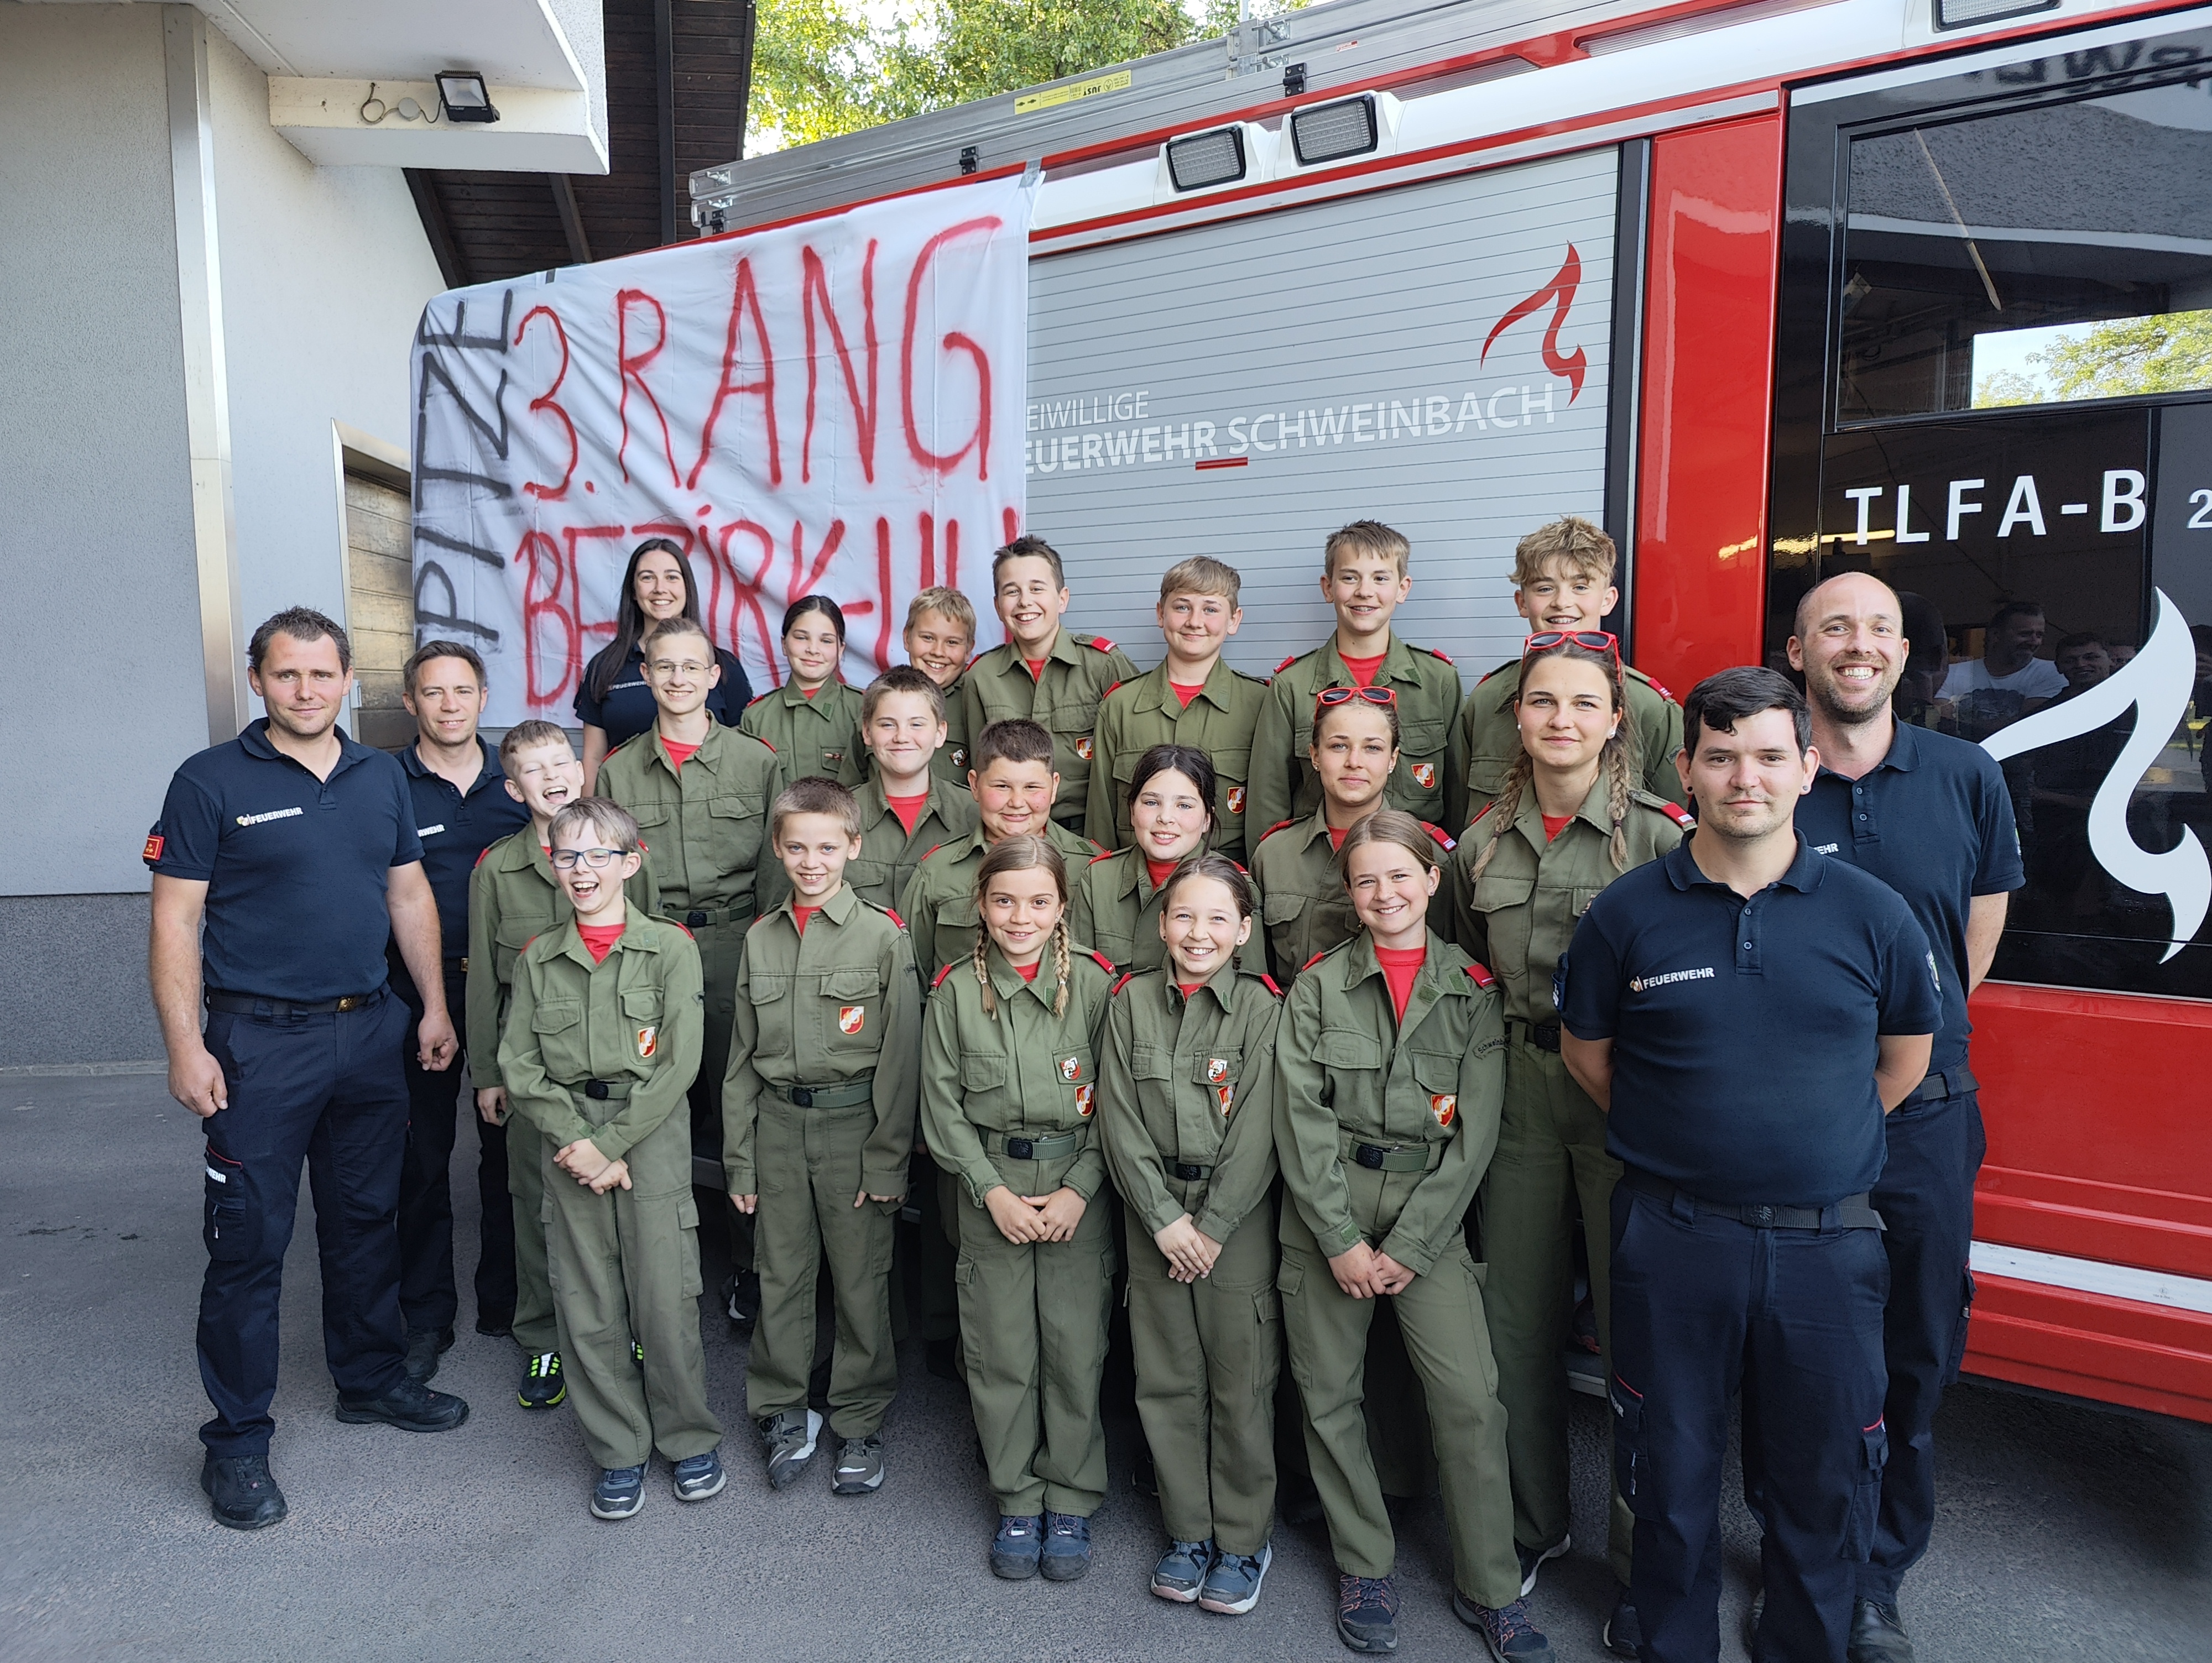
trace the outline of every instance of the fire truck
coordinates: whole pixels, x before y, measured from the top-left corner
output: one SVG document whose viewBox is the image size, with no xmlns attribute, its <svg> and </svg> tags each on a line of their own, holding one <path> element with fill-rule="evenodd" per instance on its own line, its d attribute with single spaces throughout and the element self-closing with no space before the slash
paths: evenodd
<svg viewBox="0 0 2212 1663">
<path fill-rule="evenodd" d="M 1002 171 L 1035 181 L 1029 287 L 1026 521 L 1066 557 L 1075 623 L 1146 652 L 1160 571 L 1200 549 L 1242 569 L 1245 621 L 1230 657 L 1261 676 L 1329 628 L 1316 583 L 1322 537 L 1352 519 L 1382 518 L 1412 538 L 1415 584 L 1402 633 L 1452 654 L 1468 682 L 1519 650 L 1506 574 L 1519 535 L 1568 511 L 1602 522 L 1624 559 L 1617 628 L 1634 663 L 1676 689 L 1730 664 L 1781 663 L 1796 598 L 1826 573 L 1871 569 L 1905 595 L 1911 651 L 1899 714 L 1985 743 L 2007 769 L 2029 877 L 1972 1015 L 1989 1144 L 1978 1199 L 1968 1370 L 1988 1380 L 2212 1421 L 2212 880 L 2203 727 L 2212 713 L 2212 9 L 2051 0 L 1341 1 L 1243 23 L 1227 39 L 693 176 L 694 217 L 705 234 L 762 228 Z"/>
</svg>

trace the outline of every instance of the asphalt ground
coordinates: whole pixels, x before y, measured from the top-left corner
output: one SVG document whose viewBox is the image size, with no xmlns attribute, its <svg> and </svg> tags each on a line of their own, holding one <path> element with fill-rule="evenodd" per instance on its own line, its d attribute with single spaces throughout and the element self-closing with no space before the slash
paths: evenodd
<svg viewBox="0 0 2212 1663">
<path fill-rule="evenodd" d="M 678 1505 L 658 1464 L 639 1518 L 607 1525 L 585 1511 L 592 1470 L 567 1410 L 530 1415 L 514 1404 L 514 1347 L 472 1332 L 473 1140 L 464 1134 L 456 1162 L 463 1331 L 434 1383 L 471 1401 L 465 1426 L 435 1437 L 336 1423 L 320 1349 L 314 1241 L 306 1190 L 287 1272 L 275 1469 L 292 1509 L 283 1526 L 250 1536 L 214 1526 L 198 1484 L 204 1401 L 191 1346 L 201 1268 L 199 1140 L 155 1075 L 0 1079 L 0 1660 L 544 1660 L 548 1663 L 732 1660 L 1332 1660 L 1347 1657 L 1333 1636 L 1334 1575 L 1321 1529 L 1281 1528 L 1261 1605 L 1245 1617 L 1220 1617 L 1151 1598 L 1146 1576 L 1163 1543 L 1153 1503 L 1130 1487 L 1134 1424 L 1109 1420 L 1115 1489 L 1094 1524 L 1094 1569 L 1079 1584 L 998 1583 L 983 1563 L 994 1522 L 960 1387 L 928 1375 L 912 1346 L 887 1434 L 889 1481 L 870 1498 L 833 1497 L 825 1453 L 792 1490 L 769 1491 L 744 1428 L 744 1346 L 703 1301 L 711 1399 L 728 1429 L 729 1488 L 705 1505 Z M 1923 1660 L 2198 1659 L 2212 1630 L 2212 1429 L 1966 1385 L 1952 1393 L 1942 1417 L 1942 1512 L 1931 1555 L 1908 1583 L 1903 1606 Z M 1563 1663 L 1595 1663 L 1613 1587 L 1603 1561 L 1601 1406 L 1576 1399 L 1575 1551 L 1547 1569 L 1532 1606 Z M 1401 1513 L 1401 1657 L 1480 1657 L 1480 1643 L 1449 1611 L 1449 1550 L 1433 1501 Z M 1733 1472 L 1723 1506 L 1728 1555 L 1722 1658 L 1742 1656 L 1735 1634 L 1757 1559 Z"/>
</svg>

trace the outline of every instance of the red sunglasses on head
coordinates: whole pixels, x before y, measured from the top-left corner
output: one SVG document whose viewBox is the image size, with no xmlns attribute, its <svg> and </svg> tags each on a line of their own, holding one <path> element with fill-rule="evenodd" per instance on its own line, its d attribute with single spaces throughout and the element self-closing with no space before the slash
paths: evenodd
<svg viewBox="0 0 2212 1663">
<path fill-rule="evenodd" d="M 1620 661 L 1618 636 L 1607 632 L 1547 630 L 1530 634 L 1524 640 L 1523 659 L 1571 645 L 1605 655 L 1617 666 Z"/>
<path fill-rule="evenodd" d="M 1395 691 L 1389 689 L 1338 687 L 1322 689 L 1316 695 L 1316 710 L 1348 703 L 1356 699 L 1382 707 L 1395 706 Z"/>
</svg>

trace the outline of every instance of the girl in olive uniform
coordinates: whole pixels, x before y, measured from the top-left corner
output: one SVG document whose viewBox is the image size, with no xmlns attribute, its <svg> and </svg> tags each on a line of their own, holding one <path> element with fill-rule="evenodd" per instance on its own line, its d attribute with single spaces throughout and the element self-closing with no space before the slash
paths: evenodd
<svg viewBox="0 0 2212 1663">
<path fill-rule="evenodd" d="M 1073 950 L 1066 922 L 1066 868 L 1056 847 L 1041 836 L 1013 835 L 994 844 L 979 863 L 975 893 L 982 923 L 972 955 L 946 965 L 937 978 L 924 1023 L 921 1088 L 924 1129 L 933 1158 L 955 1178 L 961 1247 L 957 1275 L 969 1387 L 976 1427 L 1000 1516 L 989 1555 L 993 1571 L 1002 1577 L 1074 1580 L 1089 1569 L 1089 1518 L 1103 1499 L 1108 1472 L 1098 1405 L 1114 1249 L 1103 1203 L 1104 1158 L 1094 1136 L 1098 1058 L 1112 982 L 1105 960 Z"/>
<path fill-rule="evenodd" d="M 1606 1118 L 1563 1066 L 1553 980 L 1582 913 L 1614 877 L 1677 847 L 1690 817 L 1677 805 L 1643 790 L 1633 726 L 1624 724 L 1625 688 L 1616 641 L 1607 634 L 1547 631 L 1531 636 L 1520 663 L 1515 712 L 1522 748 L 1496 799 L 1475 820 L 1449 863 L 1459 944 L 1494 968 L 1503 985 L 1507 1035 L 1504 1096 L 1498 1146 L 1484 1189 L 1483 1237 L 1490 1265 L 1485 1300 L 1508 1427 L 1516 1547 L 1526 1588 L 1543 1561 L 1567 1551 L 1570 1495 L 1565 1387 L 1559 1364 L 1574 1313 L 1574 1237 L 1579 1202 L 1601 1356 L 1609 1356 L 1609 1205 L 1621 1165 L 1606 1151 Z M 1626 1602 L 1633 1520 L 1616 1495 L 1611 1508 L 1609 1555 Z M 1617 1605 L 1607 1642 L 1621 1638 L 1626 1622 Z"/>
<path fill-rule="evenodd" d="M 1307 1410 L 1306 1442 L 1340 1574 L 1338 1635 L 1352 1650 L 1387 1651 L 1395 1648 L 1395 1545 L 1362 1415 L 1366 1338 L 1380 1298 L 1390 1299 L 1425 1391 L 1454 1558 L 1455 1609 L 1502 1659 L 1549 1657 L 1548 1647 L 1528 1624 L 1513 1549 L 1504 1412 L 1498 1401 L 1480 1287 L 1461 1223 L 1495 1146 L 1503 1083 L 1504 1022 L 1491 974 L 1425 926 L 1441 878 L 1430 833 L 1409 815 L 1382 810 L 1350 829 L 1339 858 L 1364 933 L 1326 954 L 1292 985 L 1279 1033 L 1276 1134 L 1285 1188 L 1279 1280 L 1291 1366 Z"/>
<path fill-rule="evenodd" d="M 1127 811 L 1134 828 L 1131 847 L 1095 859 L 1075 875 L 1070 926 L 1076 940 L 1108 957 L 1121 973 L 1160 968 L 1167 956 L 1160 926 L 1165 882 L 1180 864 L 1210 847 L 1218 780 L 1209 756 L 1192 746 L 1164 743 L 1140 756 L 1131 780 Z M 1256 974 L 1265 970 L 1265 951 L 1255 932 L 1236 950 L 1237 962 Z"/>
<path fill-rule="evenodd" d="M 771 746 L 778 755 L 783 786 L 807 776 L 854 780 L 863 760 L 860 695 L 842 680 L 839 671 L 845 644 L 845 620 L 838 604 L 822 595 L 809 595 L 790 604 L 782 622 L 781 644 L 791 676 L 781 686 L 748 704 L 738 725 L 742 730 Z"/>
<path fill-rule="evenodd" d="M 1314 956 L 1352 938 L 1358 926 L 1343 884 L 1336 855 L 1351 828 L 1382 806 L 1390 779 L 1400 762 L 1400 722 L 1395 694 L 1389 689 L 1330 688 L 1317 695 L 1308 753 L 1322 788 L 1322 805 L 1309 817 L 1280 822 L 1264 832 L 1253 858 L 1253 877 L 1260 889 L 1269 969 L 1285 986 Z M 1454 846 L 1447 834 L 1429 827 L 1439 858 Z"/>
<path fill-rule="evenodd" d="M 1139 1414 L 1152 1448 L 1170 1547 L 1151 1580 L 1156 1595 L 1233 1615 L 1253 1608 L 1273 1554 L 1267 1539 L 1274 1502 L 1273 1397 L 1279 1371 L 1273 1211 L 1268 1195 L 1276 1171 L 1273 1132 L 1273 1048 L 1280 997 L 1271 978 L 1239 969 L 1234 955 L 1253 932 L 1254 895 L 1248 877 L 1227 857 L 1202 853 L 1183 863 L 1163 886 L 1160 926 L 1169 964 L 1126 978 L 1116 987 L 1100 1064 L 1106 1162 L 1123 1203 Z"/>
</svg>

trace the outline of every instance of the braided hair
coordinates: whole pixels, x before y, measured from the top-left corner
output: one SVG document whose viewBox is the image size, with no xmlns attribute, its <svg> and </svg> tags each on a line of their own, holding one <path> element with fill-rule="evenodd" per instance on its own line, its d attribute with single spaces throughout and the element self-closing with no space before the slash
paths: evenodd
<svg viewBox="0 0 2212 1663">
<path fill-rule="evenodd" d="M 1601 749 L 1598 768 L 1607 786 L 1607 812 L 1611 830 L 1609 854 L 1617 871 L 1626 871 L 1630 863 L 1625 828 L 1633 786 L 1638 773 L 1638 744 L 1632 725 L 1626 721 L 1622 687 L 1612 660 L 1606 655 L 1570 642 L 1522 660 L 1521 671 L 1522 685 L 1537 659 L 1556 658 L 1595 664 L 1606 674 L 1617 725 Z M 1515 822 L 1526 792 L 1533 782 L 1533 758 L 1524 744 L 1493 807 L 1497 822 L 1470 871 L 1470 878 L 1479 880 L 1492 859 L 1506 828 Z M 1521 695 L 1516 690 L 1513 701 L 1517 713 Z"/>
<path fill-rule="evenodd" d="M 978 869 L 974 893 L 980 915 L 992 880 L 1003 873 L 1042 869 L 1052 874 L 1063 908 L 1051 936 L 1051 956 L 1055 979 L 1055 992 L 1052 1008 L 1055 1017 L 1065 1014 L 1071 991 L 1071 935 L 1067 914 L 1069 889 L 1065 859 L 1047 838 L 1017 835 L 991 846 Z M 990 939 L 988 929 L 979 924 L 972 960 L 985 1014 L 995 1019 L 998 1004 L 987 966 Z"/>
</svg>

